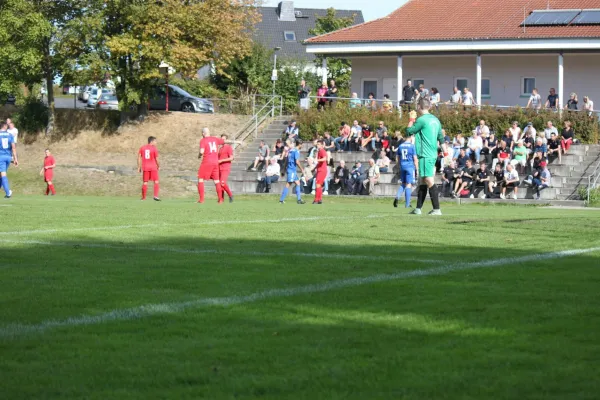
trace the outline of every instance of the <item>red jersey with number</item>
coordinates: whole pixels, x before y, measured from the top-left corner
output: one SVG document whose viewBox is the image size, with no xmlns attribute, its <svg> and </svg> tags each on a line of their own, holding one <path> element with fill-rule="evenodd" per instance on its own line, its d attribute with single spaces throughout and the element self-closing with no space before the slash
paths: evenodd
<svg viewBox="0 0 600 400">
<path fill-rule="evenodd" d="M 54 157 L 50 155 L 51 156 L 46 156 L 44 159 L 44 167 L 47 167 L 55 165 L 55 161 Z"/>
<path fill-rule="evenodd" d="M 224 144 L 220 149 L 218 153 L 218 158 L 219 160 L 228 159 L 232 157 L 233 155 L 233 149 L 230 145 Z M 227 162 L 220 163 L 219 166 L 221 170 L 230 170 L 231 168 L 231 161 L 227 161 Z"/>
<path fill-rule="evenodd" d="M 202 165 L 218 165 L 218 146 L 222 145 L 225 143 L 223 139 L 215 137 L 204 137 L 200 142 L 200 148 L 203 152 Z"/>
<path fill-rule="evenodd" d="M 317 164 L 317 172 L 325 172 L 327 168 L 327 153 L 325 149 L 319 149 L 317 155 L 317 159 L 325 159 L 325 161 L 319 161 Z"/>
<path fill-rule="evenodd" d="M 156 161 L 158 157 L 158 152 L 155 146 L 149 144 L 141 147 L 139 151 L 139 155 L 141 156 L 142 162 L 142 171 L 154 171 L 158 170 Z"/>
</svg>

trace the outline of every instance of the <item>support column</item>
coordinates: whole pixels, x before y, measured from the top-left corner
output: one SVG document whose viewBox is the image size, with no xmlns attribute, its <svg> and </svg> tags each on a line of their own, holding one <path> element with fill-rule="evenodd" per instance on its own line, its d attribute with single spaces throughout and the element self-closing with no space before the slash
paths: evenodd
<svg viewBox="0 0 600 400">
<path fill-rule="evenodd" d="M 558 101 L 557 103 L 558 109 L 562 111 L 564 102 L 564 63 L 563 54 L 559 52 L 558 61 Z"/>
<path fill-rule="evenodd" d="M 325 58 L 323 58 L 322 63 L 322 83 L 327 84 L 327 74 L 328 76 L 327 69 L 327 59 Z"/>
<path fill-rule="evenodd" d="M 478 109 L 481 109 L 482 99 L 482 72 L 481 55 L 479 52 L 476 57 L 476 100 L 478 107 Z"/>
<path fill-rule="evenodd" d="M 400 103 L 403 99 L 402 98 L 403 92 L 402 94 L 403 86 L 403 60 L 401 55 L 400 54 L 397 58 L 397 107 L 401 110 Z"/>
</svg>

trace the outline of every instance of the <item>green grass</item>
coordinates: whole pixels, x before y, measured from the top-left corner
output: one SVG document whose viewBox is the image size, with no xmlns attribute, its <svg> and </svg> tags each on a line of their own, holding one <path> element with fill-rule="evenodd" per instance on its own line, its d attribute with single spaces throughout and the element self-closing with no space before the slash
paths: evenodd
<svg viewBox="0 0 600 400">
<path fill-rule="evenodd" d="M 598 399 L 598 361 L 600 357 L 600 251 L 551 259 L 506 262 L 489 268 L 474 268 L 474 262 L 600 246 L 600 214 L 594 210 L 568 211 L 537 207 L 473 206 L 443 205 L 444 217 L 408 216 L 404 209 L 393 209 L 389 201 L 326 198 L 323 206 L 278 204 L 276 198 L 240 198 L 233 204 L 194 204 L 190 199 L 146 203 L 124 198 L 74 197 L 16 197 L 0 204 L 2 219 L 0 242 L 0 398 L 13 399 L 575 399 Z M 362 284 L 359 278 L 437 268 L 461 264 L 465 269 L 423 276 L 403 276 Z M 352 285 L 298 293 L 297 288 L 357 277 Z M 112 320 L 105 315 L 115 309 Z"/>
</svg>

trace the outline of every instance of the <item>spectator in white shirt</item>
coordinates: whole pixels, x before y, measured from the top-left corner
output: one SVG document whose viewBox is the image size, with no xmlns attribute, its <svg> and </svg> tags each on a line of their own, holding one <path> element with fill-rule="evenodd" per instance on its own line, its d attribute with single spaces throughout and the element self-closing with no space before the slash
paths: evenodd
<svg viewBox="0 0 600 400">
<path fill-rule="evenodd" d="M 461 131 L 458 131 L 453 141 L 453 145 L 452 146 L 453 150 L 453 154 L 452 158 L 455 160 L 459 157 L 460 153 L 460 150 L 464 147 L 465 141 L 463 135 Z"/>
<path fill-rule="evenodd" d="M 6 120 L 11 122 L 7 122 L 8 126 L 7 132 L 13 136 L 14 141 L 15 145 L 17 143 L 18 135 L 19 132 L 17 128 L 15 128 L 15 126 L 10 119 L 8 119 Z"/>
<path fill-rule="evenodd" d="M 464 88 L 463 93 L 461 100 L 461 104 L 468 106 L 472 105 L 476 105 L 476 102 L 473 96 L 472 92 L 470 92 L 469 88 Z"/>
<path fill-rule="evenodd" d="M 537 132 L 535 128 L 534 127 L 532 122 L 528 122 L 527 126 L 524 128 L 523 132 L 524 136 L 528 131 L 531 135 L 531 136 L 535 138 L 537 136 Z M 520 138 L 516 140 L 519 140 L 523 138 Z"/>
<path fill-rule="evenodd" d="M 466 154 L 469 158 L 474 152 L 476 161 L 479 164 L 481 151 L 483 147 L 483 142 L 481 136 L 476 132 L 470 137 L 467 143 L 467 147 Z"/>
<path fill-rule="evenodd" d="M 389 170 L 390 165 L 391 161 L 390 161 L 389 157 L 387 157 L 385 150 L 381 150 L 380 154 L 376 162 L 376 164 L 379 169 L 380 173 L 387 173 Z"/>
<path fill-rule="evenodd" d="M 485 137 L 489 136 L 490 131 L 488 126 L 486 125 L 485 120 L 480 120 L 479 125 L 472 131 L 475 135 L 476 132 L 479 136 L 483 137 Z"/>
<path fill-rule="evenodd" d="M 589 97 L 588 96 L 584 96 L 583 101 L 584 102 L 583 107 L 584 111 L 588 112 L 588 115 L 591 117 L 593 115 L 594 105 L 593 101 L 589 99 Z"/>
<path fill-rule="evenodd" d="M 500 195 L 500 199 L 506 199 L 506 193 L 507 189 L 513 189 L 513 193 L 512 198 L 516 200 L 518 193 L 518 188 L 520 184 L 519 176 L 517 172 L 511 164 L 507 164 L 506 171 L 503 183 L 502 184 L 502 191 Z"/>
<path fill-rule="evenodd" d="M 269 193 L 271 188 L 271 184 L 278 181 L 280 176 L 281 170 L 276 158 L 272 158 L 266 170 L 265 177 L 259 180 L 265 184 L 265 193 Z"/>
<path fill-rule="evenodd" d="M 367 175 L 369 177 L 363 181 L 364 190 L 368 189 L 369 196 L 374 194 L 374 186 L 379 183 L 380 174 L 379 167 L 375 163 L 374 159 L 369 159 L 369 167 Z"/>
<path fill-rule="evenodd" d="M 552 133 L 555 133 L 558 137 L 558 132 L 557 128 L 553 126 L 553 122 L 551 121 L 547 121 L 547 125 L 545 129 L 544 130 L 544 135 L 546 139 L 546 140 L 550 140 L 552 136 Z"/>
<path fill-rule="evenodd" d="M 360 141 L 362 138 L 362 128 L 358 122 L 357 120 L 354 120 L 350 130 L 349 142 L 350 144 L 354 143 L 356 145 L 354 149 L 354 150 L 358 150 L 360 147 Z M 350 146 L 350 150 L 352 151 L 354 146 Z"/>
<path fill-rule="evenodd" d="M 431 105 L 436 106 L 440 103 L 441 100 L 439 92 L 437 88 L 432 86 L 430 94 L 430 99 Z"/>
<path fill-rule="evenodd" d="M 453 93 L 451 96 L 451 97 L 450 103 L 456 104 L 460 104 L 462 95 L 461 94 L 460 90 L 456 87 L 453 88 Z"/>
<path fill-rule="evenodd" d="M 530 97 L 527 105 L 526 108 L 532 108 L 536 110 L 542 109 L 541 108 L 541 97 L 538 92 L 537 88 L 534 88 Z"/>
<path fill-rule="evenodd" d="M 509 129 L 512 134 L 513 141 L 519 141 L 517 140 L 521 139 L 521 130 L 519 126 L 517 121 L 513 121 L 512 124 L 511 128 L 509 128 Z"/>
</svg>

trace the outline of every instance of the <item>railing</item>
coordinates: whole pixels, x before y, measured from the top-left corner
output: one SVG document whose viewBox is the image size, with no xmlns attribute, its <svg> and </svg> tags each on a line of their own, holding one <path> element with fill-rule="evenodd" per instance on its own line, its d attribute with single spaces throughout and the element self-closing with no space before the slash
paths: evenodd
<svg viewBox="0 0 600 400">
<path fill-rule="evenodd" d="M 592 190 L 597 188 L 599 183 L 600 177 L 600 159 L 599 159 L 594 170 L 591 175 L 588 176 L 587 197 L 586 201 L 588 205 L 590 201 L 590 194 Z"/>
<path fill-rule="evenodd" d="M 274 118 L 277 112 L 281 117 L 282 113 L 283 105 L 283 100 L 282 96 L 265 96 L 257 95 L 253 102 L 255 109 L 255 111 L 252 116 L 243 126 L 233 138 L 234 145 L 234 149 L 243 144 L 248 137 L 252 135 L 255 140 L 258 135 L 258 129 L 270 118 Z M 265 104 L 261 106 L 256 105 L 257 98 L 261 98 L 259 97 L 268 98 Z"/>
</svg>

